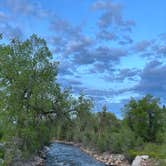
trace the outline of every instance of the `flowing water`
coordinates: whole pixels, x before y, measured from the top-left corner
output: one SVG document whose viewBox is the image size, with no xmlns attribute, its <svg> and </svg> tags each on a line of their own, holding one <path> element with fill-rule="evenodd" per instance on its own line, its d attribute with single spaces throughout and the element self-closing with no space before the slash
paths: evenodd
<svg viewBox="0 0 166 166">
<path fill-rule="evenodd" d="M 104 166 L 104 164 L 97 161 L 85 153 L 81 151 L 78 147 L 75 147 L 71 145 L 69 145 L 58 143 L 53 143 L 50 147 L 50 148 L 47 154 L 46 165 L 47 166 Z"/>
</svg>

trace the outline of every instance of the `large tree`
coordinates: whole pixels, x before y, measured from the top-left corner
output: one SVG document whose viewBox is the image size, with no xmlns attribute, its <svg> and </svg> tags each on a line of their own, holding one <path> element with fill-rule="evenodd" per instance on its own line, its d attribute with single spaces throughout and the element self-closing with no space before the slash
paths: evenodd
<svg viewBox="0 0 166 166">
<path fill-rule="evenodd" d="M 146 95 L 146 96 L 139 100 L 136 100 L 132 98 L 129 103 L 125 105 L 125 118 L 129 126 L 136 134 L 136 135 L 141 137 L 146 141 L 155 141 L 157 134 L 161 128 L 162 124 L 161 117 L 161 109 L 159 105 L 159 99 L 155 98 L 154 97 L 150 95 Z"/>
<path fill-rule="evenodd" d="M 47 143 L 52 136 L 56 136 L 59 138 L 68 139 L 72 138 L 72 132 L 70 131 L 75 124 L 77 124 L 80 132 L 84 131 L 87 126 L 87 118 L 91 115 L 90 110 L 92 106 L 91 100 L 88 99 L 81 95 L 77 98 L 72 97 L 70 91 L 66 89 L 62 91 L 56 81 L 58 63 L 53 61 L 52 55 L 47 46 L 45 41 L 33 34 L 30 38 L 22 42 L 13 39 L 8 45 L 0 45 L 0 88 L 1 94 L 0 99 L 0 122 L 5 128 L 5 133 L 1 125 L 0 138 L 3 133 L 3 138 L 7 143 L 7 149 L 10 149 L 5 156 L 11 156 L 10 160 L 15 157 L 16 149 L 22 153 L 28 153 L 35 152 L 42 146 Z M 13 151 L 13 156 L 10 155 L 11 151 Z"/>
<path fill-rule="evenodd" d="M 30 38 L 22 42 L 17 40 L 13 40 L 7 45 L 0 45 L 0 90 L 1 94 L 0 99 L 0 111 L 1 123 L 5 125 L 6 134 L 4 134 L 6 140 L 13 139 L 18 146 L 21 151 L 33 151 L 37 149 L 48 141 L 50 126 L 49 128 L 50 120 L 50 114 L 52 115 L 53 109 L 55 114 L 57 110 L 53 108 L 53 105 L 60 95 L 62 95 L 59 86 L 56 82 L 57 68 L 57 62 L 52 62 L 52 55 L 47 46 L 45 40 L 39 38 L 35 35 L 32 35 Z"/>
</svg>

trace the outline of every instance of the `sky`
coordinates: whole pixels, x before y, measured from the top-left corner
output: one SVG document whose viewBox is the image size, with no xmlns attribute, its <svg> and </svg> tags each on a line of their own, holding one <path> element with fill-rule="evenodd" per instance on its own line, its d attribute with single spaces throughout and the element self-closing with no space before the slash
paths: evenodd
<svg viewBox="0 0 166 166">
<path fill-rule="evenodd" d="M 147 94 L 150 94 L 160 98 L 162 103 L 166 103 L 166 13 L 166 0 L 139 0 L 135 1 L 131 0 L 45 0 L 0 0 L 0 30 L 5 40 L 9 40 L 13 38 L 17 38 L 24 40 L 34 33 L 46 40 L 55 60 L 60 62 L 59 67 L 58 82 L 64 87 L 68 87 L 72 88 L 72 93 L 76 96 L 81 93 L 93 98 L 95 105 L 95 111 L 100 111 L 102 106 L 106 105 L 109 111 L 113 112 L 120 117 L 122 113 L 121 109 L 125 103 L 129 101 L 131 97 L 138 99 Z"/>
</svg>

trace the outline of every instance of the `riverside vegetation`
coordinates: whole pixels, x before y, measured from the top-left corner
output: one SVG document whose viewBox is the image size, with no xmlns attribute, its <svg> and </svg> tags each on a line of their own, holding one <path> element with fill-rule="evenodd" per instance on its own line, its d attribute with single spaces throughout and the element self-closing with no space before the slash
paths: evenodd
<svg viewBox="0 0 166 166">
<path fill-rule="evenodd" d="M 166 159 L 166 108 L 160 104 L 158 99 L 150 95 L 147 95 L 141 99 L 137 100 L 133 98 L 124 107 L 122 120 L 118 119 L 112 112 L 108 112 L 106 106 L 103 106 L 102 110 L 96 113 L 92 111 L 93 105 L 93 100 L 81 94 L 77 97 L 73 97 L 69 89 L 62 89 L 56 80 L 58 72 L 58 62 L 54 61 L 45 41 L 33 34 L 28 40 L 20 41 L 14 39 L 8 44 L 0 44 L 0 153 L 1 163 L 3 160 L 3 165 L 10 165 L 16 161 L 30 158 L 32 154 L 37 154 L 42 147 L 48 144 L 52 137 L 57 139 L 76 142 L 92 148 L 100 152 L 123 153 L 131 161 L 137 154 L 146 154 L 155 159 Z"/>
</svg>

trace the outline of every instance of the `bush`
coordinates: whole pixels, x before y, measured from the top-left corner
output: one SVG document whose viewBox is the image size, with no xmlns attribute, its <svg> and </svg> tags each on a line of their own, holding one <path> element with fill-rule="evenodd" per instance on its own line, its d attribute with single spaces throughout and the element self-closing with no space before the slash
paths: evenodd
<svg viewBox="0 0 166 166">
<path fill-rule="evenodd" d="M 109 145 L 107 141 L 104 137 L 100 137 L 97 139 L 97 143 L 96 147 L 97 145 L 97 150 L 101 152 L 107 151 L 108 149 L 108 145 Z"/>
<path fill-rule="evenodd" d="M 161 144 L 147 143 L 149 144 L 145 144 L 144 148 L 142 153 L 146 154 L 153 158 L 160 159 L 166 159 L 166 144 Z"/>
<path fill-rule="evenodd" d="M 129 150 L 127 156 L 128 154 L 128 159 L 131 160 L 132 160 L 138 155 L 149 155 L 150 157 L 155 159 L 162 163 L 166 161 L 163 159 L 166 159 L 166 144 L 160 144 L 160 145 L 152 143 L 145 143 L 143 148 L 139 150 L 135 149 L 131 149 Z"/>
<path fill-rule="evenodd" d="M 3 159 L 4 157 L 4 151 L 0 149 L 0 159 Z"/>
</svg>

